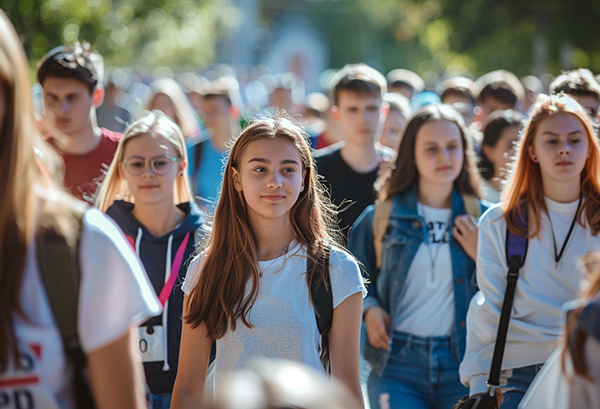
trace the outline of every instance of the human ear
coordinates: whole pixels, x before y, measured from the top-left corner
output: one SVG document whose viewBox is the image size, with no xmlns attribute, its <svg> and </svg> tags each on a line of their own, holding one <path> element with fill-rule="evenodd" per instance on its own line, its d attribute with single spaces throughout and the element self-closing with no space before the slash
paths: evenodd
<svg viewBox="0 0 600 409">
<path fill-rule="evenodd" d="M 124 180 L 124 176 L 125 170 L 124 165 L 121 163 L 119 163 L 117 169 L 119 177 L 123 178 Z"/>
<path fill-rule="evenodd" d="M 236 169 L 232 167 L 232 172 L 233 182 L 235 189 L 239 192 L 240 192 L 244 189 L 242 189 L 241 179 L 239 173 Z"/>
<path fill-rule="evenodd" d="M 183 172 L 187 167 L 188 162 L 184 160 L 180 161 L 179 160 L 179 165 L 178 169 L 180 173 L 181 176 L 183 176 Z"/>
<path fill-rule="evenodd" d="M 493 147 L 489 145 L 483 145 L 481 149 L 482 149 L 482 152 L 487 159 L 491 162 L 493 163 L 494 161 L 493 159 L 494 147 Z"/>
<path fill-rule="evenodd" d="M 303 169 L 302 174 L 302 178 L 300 192 L 304 191 L 305 184 L 304 183 L 306 176 L 307 172 L 306 169 Z"/>
<path fill-rule="evenodd" d="M 334 105 L 332 107 L 331 105 L 330 111 L 335 121 L 339 121 L 339 110 L 338 106 Z"/>
<path fill-rule="evenodd" d="M 92 94 L 92 99 L 94 107 L 98 108 L 102 105 L 104 97 L 104 89 L 103 87 L 99 85 L 94 90 Z"/>
<path fill-rule="evenodd" d="M 536 156 L 532 145 L 529 145 L 528 150 L 529 155 L 531 159 L 534 163 L 538 163 L 538 159 L 537 156 Z"/>
</svg>

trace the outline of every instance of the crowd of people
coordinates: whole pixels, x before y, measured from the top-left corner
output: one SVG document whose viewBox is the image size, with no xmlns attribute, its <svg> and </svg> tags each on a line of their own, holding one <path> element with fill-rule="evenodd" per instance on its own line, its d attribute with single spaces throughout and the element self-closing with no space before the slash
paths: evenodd
<svg viewBox="0 0 600 409">
<path fill-rule="evenodd" d="M 327 89 L 304 96 L 301 82 L 292 74 L 270 75 L 263 66 L 253 71 L 223 67 L 202 73 L 144 81 L 118 68 L 106 74 L 102 57 L 86 42 L 54 48 L 37 65 L 38 92 L 32 90 L 24 50 L 10 22 L 0 10 L 0 130 L 2 193 L 0 228 L 0 406 L 11 408 L 108 408 L 289 407 L 452 408 L 465 394 L 490 393 L 501 408 L 597 408 L 600 404 L 600 149 L 597 135 L 600 94 L 598 79 L 586 68 L 563 72 L 546 85 L 533 75 L 521 79 L 501 69 L 475 79 L 467 73 L 448 73 L 430 85 L 412 71 L 397 68 L 385 75 L 365 64 L 349 64 L 327 78 Z M 497 385 L 490 374 L 509 277 L 517 280 Z M 506 272 L 516 269 L 509 237 L 523 237 L 517 279 Z M 294 361 L 290 366 L 260 362 L 260 358 Z M 331 375 L 332 383 L 324 390 L 322 376 Z"/>
</svg>

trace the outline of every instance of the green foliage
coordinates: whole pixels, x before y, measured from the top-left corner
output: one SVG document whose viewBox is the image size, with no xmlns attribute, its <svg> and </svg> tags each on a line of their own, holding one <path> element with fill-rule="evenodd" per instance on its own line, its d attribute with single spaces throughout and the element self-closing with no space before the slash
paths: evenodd
<svg viewBox="0 0 600 409">
<path fill-rule="evenodd" d="M 132 66 L 149 69 L 167 65 L 184 69 L 189 69 L 206 65 L 214 61 L 216 44 L 220 37 L 236 27 L 241 19 L 237 9 L 230 0 L 84 0 L 3 0 L 3 9 L 15 26 L 23 41 L 30 60 L 35 64 L 47 51 L 56 46 L 71 43 L 76 39 L 89 41 L 104 57 L 107 65 Z"/>
</svg>

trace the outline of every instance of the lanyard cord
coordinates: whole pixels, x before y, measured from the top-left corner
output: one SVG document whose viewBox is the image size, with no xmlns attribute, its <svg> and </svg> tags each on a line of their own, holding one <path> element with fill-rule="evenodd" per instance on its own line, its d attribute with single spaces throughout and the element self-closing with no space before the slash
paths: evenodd
<svg viewBox="0 0 600 409">
<path fill-rule="evenodd" d="M 552 236 L 554 249 L 555 263 L 555 271 L 558 271 L 558 266 L 559 262 L 562 257 L 575 226 L 579 212 L 582 202 L 582 194 L 580 196 L 578 204 L 577 209 L 573 217 L 569 230 L 560 250 L 560 252 L 557 252 L 556 241 L 551 219 L 549 212 L 548 217 L 551 229 Z"/>
</svg>

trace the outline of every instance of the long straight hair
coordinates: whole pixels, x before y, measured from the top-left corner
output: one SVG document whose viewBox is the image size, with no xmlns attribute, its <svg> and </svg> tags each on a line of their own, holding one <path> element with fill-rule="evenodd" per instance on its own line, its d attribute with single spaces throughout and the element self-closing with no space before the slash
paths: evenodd
<svg viewBox="0 0 600 409">
<path fill-rule="evenodd" d="M 204 322 L 207 328 L 209 337 L 214 340 L 223 337 L 229 329 L 235 331 L 238 318 L 247 328 L 252 328 L 248 315 L 258 295 L 259 285 L 259 274 L 257 244 L 249 224 L 247 207 L 243 194 L 235 189 L 233 178 L 233 169 L 239 170 L 243 156 L 250 144 L 258 140 L 273 139 L 283 139 L 292 143 L 299 151 L 305 173 L 304 188 L 289 213 L 293 237 L 308 248 L 308 256 L 315 260 L 326 253 L 326 244 L 339 242 L 339 233 L 335 231 L 334 217 L 335 213 L 329 200 L 324 196 L 322 187 L 318 181 L 307 135 L 291 118 L 279 113 L 273 118 L 258 119 L 248 125 L 234 141 L 225 167 L 222 192 L 216 208 L 212 230 L 203 246 L 203 263 L 199 280 L 190 293 L 189 314 L 183 319 L 194 328 Z M 323 280 L 324 276 L 310 277 L 307 273 L 307 280 L 310 289 L 310 280 Z M 245 296 L 246 284 L 252 279 L 250 293 Z"/>
<path fill-rule="evenodd" d="M 65 209 L 62 200 L 50 200 L 58 192 L 44 166 L 50 164 L 57 158 L 39 136 L 35 125 L 34 112 L 26 58 L 20 40 L 4 12 L 0 9 L 0 93 L 6 102 L 5 110 L 0 113 L 3 117 L 0 132 L 0 223 L 0 372 L 6 369 L 12 357 L 19 364 L 17 358 L 17 342 L 14 330 L 14 313 L 24 316 L 21 300 L 21 290 L 28 246 L 33 240 L 35 232 L 38 227 L 52 228 L 64 236 L 69 244 L 74 244 L 75 220 Z M 41 197 L 42 191 L 45 197 Z"/>
<path fill-rule="evenodd" d="M 527 237 L 536 237 L 540 231 L 542 212 L 547 212 L 544 195 L 540 165 L 532 160 L 529 153 L 529 149 L 533 144 L 540 123 L 546 119 L 556 115 L 563 114 L 571 115 L 577 118 L 584 127 L 588 145 L 588 151 L 589 155 L 581 174 L 581 193 L 584 199 L 578 215 L 578 223 L 585 227 L 584 214 L 593 235 L 597 234 L 600 230 L 600 152 L 598 142 L 586 112 L 577 102 L 567 95 L 563 94 L 549 96 L 539 95 L 523 132 L 513 171 L 502 194 L 502 200 L 505 204 L 503 208 L 505 220 L 510 231 L 521 236 L 527 233 Z M 528 220 L 529 227 L 519 227 L 517 215 L 522 216 L 523 202 L 527 202 Z"/>
<path fill-rule="evenodd" d="M 414 113 L 406 126 L 397 155 L 394 162 L 393 170 L 389 178 L 378 183 L 381 187 L 380 192 L 380 200 L 407 192 L 417 185 L 419 180 L 419 175 L 415 160 L 415 152 L 416 140 L 420 129 L 425 123 L 435 121 L 448 121 L 454 123 L 459 129 L 461 138 L 463 155 L 463 162 L 461 170 L 454 182 L 454 187 L 460 194 L 467 194 L 479 197 L 479 185 L 480 177 L 475 163 L 471 140 L 467 133 L 462 117 L 452 106 L 442 104 L 424 106 Z"/>
<path fill-rule="evenodd" d="M 135 199 L 129 190 L 126 181 L 119 173 L 119 165 L 124 161 L 125 146 L 131 139 L 141 136 L 150 136 L 154 138 L 163 138 L 172 144 L 180 158 L 187 162 L 187 152 L 184 137 L 178 125 L 162 112 L 155 109 L 145 114 L 129 126 L 119 143 L 113 159 L 95 201 L 97 207 L 104 213 L 118 198 L 134 203 Z M 177 176 L 174 186 L 174 204 L 193 201 L 193 196 L 190 186 L 187 170 L 181 176 Z"/>
</svg>

